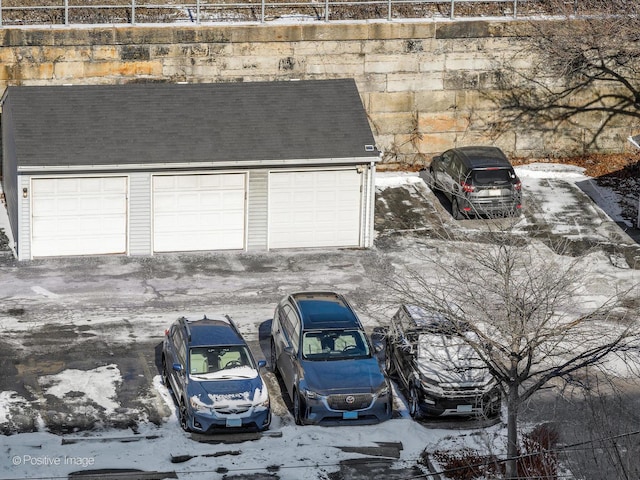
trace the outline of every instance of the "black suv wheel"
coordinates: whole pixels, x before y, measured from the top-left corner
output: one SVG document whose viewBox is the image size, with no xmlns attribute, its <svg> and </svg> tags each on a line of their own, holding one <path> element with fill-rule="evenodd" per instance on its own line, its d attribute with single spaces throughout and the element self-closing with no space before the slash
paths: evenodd
<svg viewBox="0 0 640 480">
<path fill-rule="evenodd" d="M 458 199 L 454 197 L 451 202 L 452 215 L 454 219 L 459 220 L 463 219 L 463 216 L 459 209 Z"/>
<path fill-rule="evenodd" d="M 391 348 L 387 343 L 387 346 L 385 350 L 385 370 L 386 374 L 390 377 L 393 377 L 396 373 L 391 354 Z"/>
<path fill-rule="evenodd" d="M 415 384 L 413 382 L 410 386 L 408 396 L 408 405 L 409 413 L 412 418 L 417 418 L 419 415 L 419 402 L 420 402 L 418 390 Z"/>
</svg>

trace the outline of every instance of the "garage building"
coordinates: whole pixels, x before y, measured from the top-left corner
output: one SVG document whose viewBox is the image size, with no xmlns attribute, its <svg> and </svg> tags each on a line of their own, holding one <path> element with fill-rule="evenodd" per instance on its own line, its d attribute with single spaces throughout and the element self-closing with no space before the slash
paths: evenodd
<svg viewBox="0 0 640 480">
<path fill-rule="evenodd" d="M 17 257 L 21 260 L 52 256 L 112 254 L 147 255 L 163 252 L 331 247 L 369 247 L 372 243 L 375 164 L 380 158 L 355 82 L 351 79 L 334 80 L 197 84 L 140 84 L 85 86 L 8 86 L 2 99 L 2 173 L 4 193 Z"/>
</svg>

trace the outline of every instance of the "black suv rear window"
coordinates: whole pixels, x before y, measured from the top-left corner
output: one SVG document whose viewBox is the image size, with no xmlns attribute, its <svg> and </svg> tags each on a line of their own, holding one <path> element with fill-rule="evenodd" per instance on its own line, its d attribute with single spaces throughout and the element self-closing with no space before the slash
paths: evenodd
<svg viewBox="0 0 640 480">
<path fill-rule="evenodd" d="M 472 172 L 472 177 L 475 184 L 483 185 L 511 183 L 515 176 L 512 170 L 508 169 L 492 169 L 488 170 L 476 170 Z"/>
</svg>

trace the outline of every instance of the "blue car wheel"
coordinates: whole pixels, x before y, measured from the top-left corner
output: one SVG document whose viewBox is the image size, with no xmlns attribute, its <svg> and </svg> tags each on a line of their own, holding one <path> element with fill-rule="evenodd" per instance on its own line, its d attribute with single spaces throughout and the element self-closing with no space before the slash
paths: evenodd
<svg viewBox="0 0 640 480">
<path fill-rule="evenodd" d="M 188 422 L 188 415 L 186 407 L 184 403 L 180 401 L 179 410 L 179 419 L 181 428 L 186 432 L 189 432 L 190 430 Z"/>
</svg>

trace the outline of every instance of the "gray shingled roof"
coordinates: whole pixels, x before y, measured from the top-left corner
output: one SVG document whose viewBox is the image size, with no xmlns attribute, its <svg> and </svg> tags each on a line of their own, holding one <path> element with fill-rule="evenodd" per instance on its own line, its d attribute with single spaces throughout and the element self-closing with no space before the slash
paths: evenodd
<svg viewBox="0 0 640 480">
<path fill-rule="evenodd" d="M 8 87 L 6 94 L 13 119 L 18 166 L 64 166 L 206 162 L 339 158 L 344 157 L 376 157 L 378 153 L 364 150 L 375 142 L 355 83 L 352 79 L 334 80 L 196 84 L 140 84 L 85 86 L 30 86 Z"/>
</svg>

